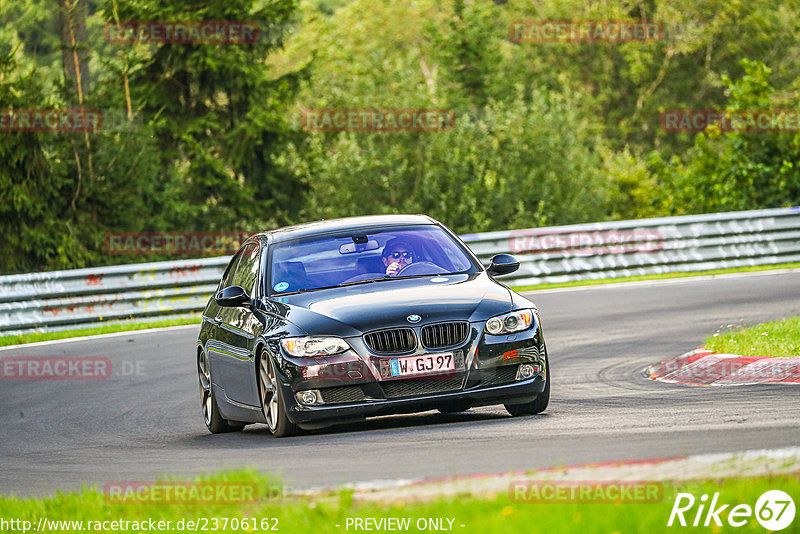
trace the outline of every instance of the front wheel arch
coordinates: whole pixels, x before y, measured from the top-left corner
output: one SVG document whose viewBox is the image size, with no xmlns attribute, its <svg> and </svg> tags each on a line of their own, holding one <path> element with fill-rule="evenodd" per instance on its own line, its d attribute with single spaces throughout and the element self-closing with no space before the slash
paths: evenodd
<svg viewBox="0 0 800 534">
<path fill-rule="evenodd" d="M 213 434 L 240 431 L 244 429 L 245 424 L 237 421 L 231 421 L 224 418 L 221 414 L 214 391 L 213 382 L 211 376 L 210 361 L 205 350 L 198 346 L 197 357 L 197 367 L 201 399 L 202 415 L 207 429 Z"/>
<path fill-rule="evenodd" d="M 521 404 L 506 404 L 504 405 L 508 413 L 513 416 L 535 415 L 544 412 L 547 408 L 549 404 L 550 396 L 551 376 L 548 357 L 545 349 L 545 386 L 543 392 L 539 394 L 533 401 Z"/>
</svg>

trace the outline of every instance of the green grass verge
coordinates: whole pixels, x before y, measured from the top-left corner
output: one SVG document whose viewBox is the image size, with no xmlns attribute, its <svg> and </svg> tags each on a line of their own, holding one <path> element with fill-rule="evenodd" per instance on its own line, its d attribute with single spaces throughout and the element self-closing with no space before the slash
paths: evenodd
<svg viewBox="0 0 800 534">
<path fill-rule="evenodd" d="M 227 472 L 203 479 L 206 483 L 243 481 L 257 485 L 259 498 L 253 502 L 233 505 L 213 504 L 194 505 L 186 504 L 112 504 L 102 489 L 88 489 L 75 493 L 59 493 L 43 499 L 23 499 L 0 496 L 0 519 L 28 521 L 32 531 L 42 517 L 48 519 L 48 531 L 77 532 L 76 525 L 54 528 L 53 521 L 82 521 L 82 531 L 96 531 L 91 521 L 170 521 L 168 532 L 195 531 L 186 522 L 199 523 L 196 530 L 203 532 L 263 532 L 276 530 L 283 533 L 336 533 L 357 531 L 347 519 L 409 518 L 409 532 L 418 532 L 417 523 L 420 519 L 443 518 L 445 527 L 452 518 L 452 532 L 484 534 L 548 532 L 585 534 L 646 533 L 664 532 L 678 492 L 692 493 L 696 500 L 695 506 L 684 514 L 690 525 L 693 520 L 702 494 L 712 495 L 719 493 L 717 505 L 730 504 L 719 516 L 724 527 L 672 527 L 684 532 L 716 532 L 732 530 L 745 533 L 765 531 L 752 515 L 744 527 L 732 528 L 728 525 L 728 514 L 734 505 L 745 504 L 754 508 L 760 495 L 769 490 L 782 490 L 797 500 L 800 495 L 800 476 L 785 476 L 714 480 L 675 485 L 665 483 L 661 501 L 653 503 L 613 502 L 591 503 L 563 502 L 513 502 L 507 491 L 480 498 L 466 494 L 422 503 L 364 504 L 354 502 L 352 492 L 346 491 L 313 497 L 286 497 L 266 489 L 275 486 L 275 482 L 255 471 Z M 112 530 L 110 522 L 103 531 L 124 532 L 148 532 L 147 528 L 131 524 Z M 800 518 L 796 518 L 784 532 L 799 532 Z M 184 529 L 175 528 L 182 519 Z M 700 524 L 705 520 L 705 509 Z"/>
<path fill-rule="evenodd" d="M 793 317 L 783 320 L 756 325 L 748 328 L 738 327 L 731 331 L 722 333 L 718 332 L 706 339 L 705 347 L 716 352 L 752 356 L 789 357 L 800 356 L 800 317 Z"/>
<path fill-rule="evenodd" d="M 174 319 L 148 322 L 129 322 L 123 321 L 110 323 L 103 326 L 88 328 L 47 333 L 38 333 L 9 336 L 0 337 L 0 346 L 5 346 L 76 337 L 98 335 L 119 332 L 138 330 L 193 324 L 199 324 L 201 321 L 201 317 L 193 318 Z"/>
<path fill-rule="evenodd" d="M 751 266 L 731 268 L 692 272 L 677 272 L 658 274 L 591 280 L 587 280 L 559 283 L 546 283 L 534 285 L 515 286 L 511 286 L 512 289 L 519 292 L 556 288 L 597 285 L 616 283 L 639 281 L 668 279 L 692 277 L 743 272 L 753 272 L 783 269 L 800 268 L 800 263 L 784 263 L 780 264 L 757 266 Z"/>
</svg>

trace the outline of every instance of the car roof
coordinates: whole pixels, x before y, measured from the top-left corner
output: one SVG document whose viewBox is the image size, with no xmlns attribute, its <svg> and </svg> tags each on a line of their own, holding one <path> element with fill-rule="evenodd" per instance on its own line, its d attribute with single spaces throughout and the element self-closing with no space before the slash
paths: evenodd
<svg viewBox="0 0 800 534">
<path fill-rule="evenodd" d="M 430 224 L 438 224 L 437 221 L 426 215 L 374 215 L 370 216 L 349 217 L 311 222 L 280 228 L 267 232 L 263 232 L 257 235 L 273 242 L 280 242 L 315 235 L 341 231 L 388 226 Z"/>
</svg>

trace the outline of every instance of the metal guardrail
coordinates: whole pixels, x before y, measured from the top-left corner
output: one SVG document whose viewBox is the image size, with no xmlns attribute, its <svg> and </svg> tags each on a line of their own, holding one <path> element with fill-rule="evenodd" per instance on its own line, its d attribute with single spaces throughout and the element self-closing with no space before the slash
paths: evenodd
<svg viewBox="0 0 800 534">
<path fill-rule="evenodd" d="M 609 222 L 472 234 L 461 236 L 485 264 L 493 254 L 506 252 L 516 255 L 522 265 L 517 272 L 502 278 L 506 284 L 522 285 L 579 280 L 793 262 L 800 262 L 800 207 Z M 0 336 L 90 327 L 128 319 L 141 321 L 198 316 L 218 283 L 229 256 L 203 259 L 160 262 L 73 270 L 0 276 Z"/>
<path fill-rule="evenodd" d="M 135 319 L 142 321 L 198 316 L 218 283 L 229 257 L 215 257 L 206 259 L 160 262 L 37 273 L 0 276 L 0 336 L 15 335 L 22 333 L 54 331 L 97 326 L 120 320 Z"/>
<path fill-rule="evenodd" d="M 461 236 L 484 262 L 495 253 L 510 252 L 522 263 L 520 269 L 502 280 L 517 286 L 675 272 L 686 272 L 735 267 L 800 262 L 800 207 L 783 208 L 609 222 L 473 234 Z"/>
</svg>

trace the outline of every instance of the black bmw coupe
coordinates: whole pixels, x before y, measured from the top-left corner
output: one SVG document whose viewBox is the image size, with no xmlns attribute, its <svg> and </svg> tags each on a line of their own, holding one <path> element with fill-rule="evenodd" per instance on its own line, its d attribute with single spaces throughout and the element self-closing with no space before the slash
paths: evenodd
<svg viewBox="0 0 800 534">
<path fill-rule="evenodd" d="M 536 305 L 493 279 L 520 267 L 514 257 L 499 253 L 486 268 L 459 238 L 442 224 L 426 216 L 393 215 L 348 218 L 304 224 L 255 235 L 248 239 L 228 264 L 218 288 L 205 309 L 196 352 L 204 421 L 211 433 L 241 430 L 246 424 L 265 423 L 275 437 L 289 436 L 301 429 L 313 429 L 378 415 L 425 411 L 458 412 L 477 406 L 503 404 L 512 416 L 544 412 L 549 402 L 550 382 L 547 353 Z"/>
</svg>

